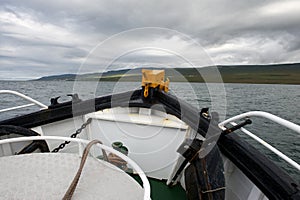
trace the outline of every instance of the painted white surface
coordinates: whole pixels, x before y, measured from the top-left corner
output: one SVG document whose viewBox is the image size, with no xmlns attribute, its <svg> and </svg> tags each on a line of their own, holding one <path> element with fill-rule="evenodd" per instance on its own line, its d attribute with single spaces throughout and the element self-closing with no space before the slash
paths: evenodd
<svg viewBox="0 0 300 200">
<path fill-rule="evenodd" d="M 225 198 L 227 200 L 263 200 L 269 199 L 247 178 L 227 157 L 223 156 L 224 167 L 225 185 L 226 183 Z"/>
<path fill-rule="evenodd" d="M 0 175 L 1 179 L 0 184 L 0 199 L 26 199 L 30 200 L 47 199 L 62 199 L 77 171 L 81 159 L 78 155 L 65 153 L 61 154 L 40 153 L 30 154 L 14 156 L 0 157 Z M 108 163 L 89 157 L 86 162 L 78 184 L 72 199 L 118 199 L 124 199 L 124 197 L 129 200 L 143 199 L 143 190 L 139 184 L 127 174 Z"/>
<path fill-rule="evenodd" d="M 102 144 L 97 144 L 93 146 L 95 146 L 99 147 L 107 152 L 110 152 L 118 156 L 128 163 L 133 169 L 133 171 L 137 173 L 141 179 L 143 184 L 144 192 L 143 196 L 145 200 L 149 200 L 151 191 L 149 182 L 145 174 L 139 166 L 138 164 L 137 164 L 131 159 L 118 151 L 113 149 L 113 148 L 106 146 Z M 77 145 L 82 144 L 87 144 L 91 141 L 75 138 L 69 138 L 57 136 L 33 136 L 29 137 L 25 137 L 13 138 L 2 140 L 0 140 L 0 145 L 11 143 L 13 143 L 29 141 L 34 140 L 32 141 L 41 140 L 57 140 L 64 141 L 69 140 L 69 141 L 77 143 Z M 40 170 L 44 170 L 48 165 L 37 164 Z M 120 170 L 108 163 L 104 163 L 111 168 L 112 168 L 121 172 Z M 18 167 L 18 170 L 20 165 L 23 167 L 23 162 L 17 161 L 15 162 Z M 91 179 L 95 179 L 93 181 L 99 182 L 97 181 L 101 180 L 96 177 L 97 176 L 92 176 Z M 44 154 L 39 154 L 41 155 L 41 159 L 48 160 L 48 158 L 44 157 Z M 55 156 L 60 154 L 58 153 L 54 153 L 56 154 L 45 154 L 46 155 L 53 155 Z M 122 172 L 124 174 L 127 176 L 131 179 L 133 179 L 126 174 L 126 173 Z M 12 156 L 6 156 L 1 158 L 8 158 Z M 69 161 L 61 160 L 65 163 Z M 99 160 L 95 159 L 93 159 L 99 162 L 102 162 Z M 60 162 L 54 162 L 54 164 L 52 165 L 54 165 Z M 95 170 L 91 170 L 87 170 L 92 172 Z M 34 154 L 26 154 L 29 155 L 36 155 Z M 75 156 L 78 158 L 78 154 Z M 74 163 L 70 163 L 73 166 Z M 35 187 L 35 190 L 37 190 L 37 187 Z M 12 190 L 7 191 L 10 192 L 14 190 Z M 79 150 L 79 155 L 81 154 Z M 19 157 L 17 156 L 13 156 L 14 157 Z M 74 175 L 75 177 L 75 173 L 73 173 Z M 8 194 L 11 195 L 11 193 Z M 121 198 L 116 198 L 119 199 Z"/>
<path fill-rule="evenodd" d="M 23 148 L 31 143 L 30 141 L 22 141 L 24 142 L 14 143 L 8 143 L 0 145 L 0 157 L 3 156 L 8 156 L 16 154 L 18 152 L 23 149 Z M 5 135 L 0 137 L 0 140 L 8 139 L 9 138 L 22 137 L 19 135 L 15 134 L 11 134 L 9 135 Z"/>
<path fill-rule="evenodd" d="M 122 142 L 129 150 L 129 154 L 128 156 L 138 163 L 146 174 L 150 177 L 161 179 L 168 179 L 173 167 L 176 163 L 178 156 L 177 149 L 185 138 L 187 130 L 187 125 L 173 116 L 167 115 L 159 115 L 157 110 L 154 116 L 150 109 L 143 109 L 140 113 L 136 110 L 132 113 L 128 113 L 129 110 L 125 108 L 113 108 L 115 109 L 110 109 L 87 115 L 86 118 L 94 118 L 90 126 L 91 131 L 91 135 L 89 139 L 96 138 L 101 140 L 104 144 L 109 145 L 117 141 Z"/>
<path fill-rule="evenodd" d="M 45 136 L 63 136 L 68 137 L 72 134 L 89 118 L 93 119 L 91 124 L 78 135 L 79 138 L 91 140 L 94 139 L 99 139 L 106 145 L 111 146 L 112 143 L 118 141 L 122 142 L 129 150 L 129 154 L 128 156 L 138 163 L 148 176 L 160 179 L 167 179 L 169 176 L 178 157 L 177 149 L 180 145 L 187 135 L 187 130 L 188 126 L 183 122 L 175 117 L 159 111 L 143 108 L 142 111 L 138 108 L 118 108 L 108 109 L 94 113 L 45 125 L 36 130 L 42 131 Z M 73 144 L 68 144 L 62 152 L 77 152 L 77 147 Z M 47 142 L 51 150 L 56 147 L 62 142 L 54 141 L 47 141 Z"/>
<path fill-rule="evenodd" d="M 81 127 L 81 126 L 84 122 L 84 120 L 82 116 L 78 116 L 80 117 L 76 117 L 69 119 L 63 120 L 49 124 L 43 125 L 41 128 L 43 135 L 48 136 L 57 136 L 70 137 L 77 129 Z M 66 144 L 64 151 L 62 152 L 66 152 L 73 153 L 78 152 L 78 150 L 77 145 L 76 145 L 72 143 L 67 145 Z M 59 146 L 62 142 L 63 141 L 57 141 L 51 140 L 47 142 L 50 149 L 53 149 Z M 87 128 L 82 131 L 78 136 L 78 138 L 85 139 L 87 139 Z"/>
<path fill-rule="evenodd" d="M 172 128 L 181 129 L 187 129 L 188 127 L 186 124 L 177 118 L 171 115 L 158 111 L 145 108 L 138 108 L 134 109 L 117 107 L 118 108 L 108 109 L 87 115 L 86 114 L 86 118 L 92 118 L 101 120 L 122 122 L 132 124 L 137 124 L 151 126 L 155 126 Z"/>
<path fill-rule="evenodd" d="M 89 118 L 93 118 L 92 122 L 80 135 L 81 138 L 88 139 L 99 139 L 106 145 L 110 146 L 113 142 L 118 141 L 122 142 L 129 150 L 129 157 L 135 161 L 146 173 L 147 176 L 161 179 L 165 179 L 169 178 L 178 158 L 178 154 L 176 151 L 179 146 L 186 137 L 191 137 L 192 134 L 187 131 L 188 127 L 187 125 L 175 117 L 171 116 L 159 111 L 153 111 L 145 109 L 141 110 L 137 108 L 114 108 L 114 110 L 109 109 L 102 111 L 50 124 L 43 126 L 35 130 L 42 131 L 44 135 L 51 135 L 70 136 L 77 129 Z M 267 199 L 255 185 L 235 166 L 225 157 L 224 162 L 226 182 L 226 199 L 230 200 L 241 199 Z M 79 149 L 74 145 L 70 144 L 65 148 L 63 152 L 75 152 Z M 55 147 L 61 142 L 50 142 L 51 149 Z"/>
<path fill-rule="evenodd" d="M 188 126 L 183 122 L 175 117 L 159 111 L 143 108 L 115 108 L 113 109 L 108 109 L 94 113 L 57 122 L 33 128 L 42 135 L 64 136 L 68 137 L 86 121 L 89 117 L 94 118 L 92 122 L 78 137 L 85 139 L 101 139 L 107 146 L 116 141 L 121 141 L 129 150 L 129 157 L 136 161 L 146 173 L 148 176 L 160 179 L 168 179 L 177 160 L 178 156 L 176 151 L 178 147 L 186 137 L 189 137 L 187 133 Z M 252 199 L 263 200 L 267 199 L 263 193 L 230 161 L 224 156 L 224 163 L 226 183 L 226 199 L 230 200 L 241 199 Z M 300 126 L 271 114 L 259 111 L 252 111 L 229 119 L 219 124 L 221 128 L 227 123 L 247 117 L 254 116 L 264 117 L 276 122 L 300 133 Z M 19 143 L 16 148 L 6 144 L 2 144 L 0 150 L 0 155 L 11 155 L 19 148 L 21 143 Z M 0 89 L 0 93 L 9 93 L 17 95 L 26 99 L 31 102 L 36 104 L 44 108 L 48 107 L 24 95 Z M 67 152 L 78 152 L 78 148 L 76 144 L 70 144 L 62 151 Z M 62 141 L 48 142 L 50 149 L 57 147 Z M 48 165 L 42 165 L 46 170 Z M 5 181 L 1 181 L 0 184 L 5 183 Z M 6 159 L 5 157 L 1 157 L 0 159 Z M 97 180 L 101 180 L 100 176 Z M 9 162 L 0 162 L 1 163 L 7 163 Z M 5 168 L 10 170 L 10 167 Z M 24 106 L 32 105 L 30 104 Z"/>
</svg>

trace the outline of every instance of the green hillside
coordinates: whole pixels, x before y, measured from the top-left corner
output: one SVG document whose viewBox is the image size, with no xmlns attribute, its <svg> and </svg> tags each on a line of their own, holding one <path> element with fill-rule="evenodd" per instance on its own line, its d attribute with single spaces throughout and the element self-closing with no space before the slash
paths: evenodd
<svg viewBox="0 0 300 200">
<path fill-rule="evenodd" d="M 167 77 L 173 82 L 187 82 L 185 81 L 194 82 L 220 82 L 220 80 L 213 80 L 211 74 L 217 74 L 216 68 L 217 69 L 221 75 L 222 79 L 224 83 L 246 83 L 269 84 L 300 84 L 300 63 L 296 63 L 294 64 L 263 65 L 246 65 L 224 66 L 218 66 L 217 68 L 206 67 L 202 68 L 169 68 L 165 69 Z M 139 68 L 129 70 L 129 69 L 114 71 L 110 71 L 103 73 L 93 73 L 80 75 L 72 74 L 59 75 L 53 76 L 43 77 L 37 80 L 44 81 L 58 80 L 71 81 L 75 80 L 84 81 L 141 81 L 141 69 Z M 201 76 L 205 76 L 205 81 L 203 77 Z"/>
</svg>

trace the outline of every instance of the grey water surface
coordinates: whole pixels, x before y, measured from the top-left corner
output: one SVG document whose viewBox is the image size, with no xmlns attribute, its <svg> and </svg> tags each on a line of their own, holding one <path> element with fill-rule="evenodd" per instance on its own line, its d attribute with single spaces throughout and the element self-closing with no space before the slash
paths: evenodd
<svg viewBox="0 0 300 200">
<path fill-rule="evenodd" d="M 208 107 L 215 111 L 220 112 L 221 117 L 226 118 L 249 111 L 257 110 L 269 112 L 299 125 L 300 123 L 299 107 L 300 101 L 300 85 L 257 84 L 216 84 L 194 83 L 171 83 L 170 87 L 173 94 L 183 99 L 197 108 Z M 41 102 L 46 105 L 50 105 L 50 98 L 60 96 L 59 102 L 71 100 L 65 94 L 78 93 L 81 99 L 88 99 L 107 94 L 135 89 L 140 87 L 140 83 L 136 82 L 100 82 L 102 83 L 84 81 L 80 82 L 64 81 L 0 81 L 0 90 L 15 90 L 31 97 Z M 255 118 L 252 125 L 247 129 L 254 132 L 260 137 L 277 148 L 295 161 L 300 163 L 300 135 L 294 132 L 266 120 L 259 118 Z M 241 133 L 238 134 L 243 137 L 250 143 L 264 153 L 287 172 L 300 183 L 300 173 L 261 145 Z M 4 95 L 2 94 L 0 98 L 0 110 L 5 108 L 29 103 L 12 95 Z M 9 118 L 40 109 L 37 107 L 30 107 L 11 112 L 6 112 L 0 113 L 0 120 Z"/>
</svg>

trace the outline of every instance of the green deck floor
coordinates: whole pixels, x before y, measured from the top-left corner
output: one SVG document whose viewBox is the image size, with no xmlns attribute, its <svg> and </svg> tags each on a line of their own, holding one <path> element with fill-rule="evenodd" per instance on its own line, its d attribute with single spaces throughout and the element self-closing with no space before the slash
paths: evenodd
<svg viewBox="0 0 300 200">
<path fill-rule="evenodd" d="M 185 191 L 179 184 L 173 187 L 168 187 L 165 180 L 159 180 L 151 178 L 148 178 L 151 188 L 151 199 L 154 200 L 185 200 L 187 199 Z M 138 176 L 134 175 L 130 175 L 135 179 L 140 183 L 141 183 Z"/>
</svg>

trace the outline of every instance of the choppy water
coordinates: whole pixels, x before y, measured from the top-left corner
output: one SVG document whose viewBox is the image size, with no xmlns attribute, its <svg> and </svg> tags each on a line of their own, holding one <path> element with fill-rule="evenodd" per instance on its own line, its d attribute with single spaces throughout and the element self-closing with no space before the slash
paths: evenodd
<svg viewBox="0 0 300 200">
<path fill-rule="evenodd" d="M 226 118 L 245 112 L 253 110 L 260 110 L 272 113 L 300 125 L 299 105 L 300 101 L 300 85 L 267 85 L 245 84 L 225 84 L 224 90 L 226 94 L 224 99 L 218 92 L 209 94 L 206 84 L 200 83 L 171 83 L 170 88 L 174 94 L 199 108 L 204 107 L 212 107 L 215 102 L 220 105 L 220 109 L 226 109 Z M 16 90 L 37 100 L 49 106 L 51 97 L 62 96 L 60 101 L 70 100 L 66 95 L 74 92 L 79 93 L 80 98 L 87 99 L 110 93 L 125 91 L 139 87 L 140 83 L 131 83 L 125 82 L 118 84 L 111 82 L 104 82 L 100 83 L 92 82 L 81 82 L 77 84 L 73 82 L 53 81 L 38 81 L 14 82 L 0 81 L 0 89 L 5 89 Z M 298 163 L 300 163 L 300 138 L 299 134 L 281 127 L 268 121 L 260 119 L 254 119 L 252 124 L 248 129 L 254 132 L 260 137 L 283 152 Z M 260 145 L 257 144 L 252 140 L 240 134 L 249 142 L 258 148 L 283 168 L 293 177 L 300 182 L 300 173 Z M 16 105 L 20 105 L 25 102 L 11 95 L 1 95 L 0 108 L 1 109 Z M 25 112 L 31 112 L 33 108 L 26 108 L 13 113 L 3 112 L 0 116 L 0 120 L 18 115 Z M 210 84 L 209 87 L 214 91 L 222 90 L 223 85 L 217 84 Z M 211 101 L 211 96 L 218 100 Z M 219 107 L 213 107 L 218 111 Z"/>
</svg>

